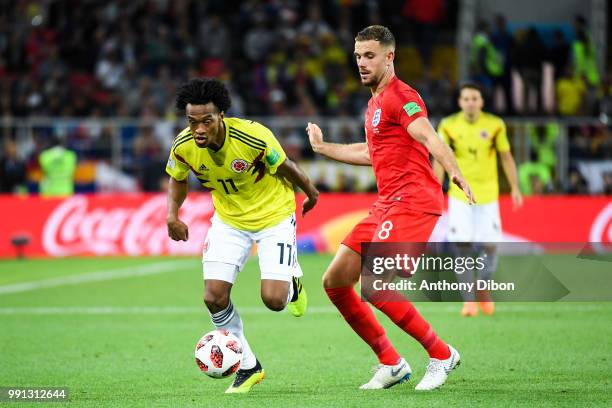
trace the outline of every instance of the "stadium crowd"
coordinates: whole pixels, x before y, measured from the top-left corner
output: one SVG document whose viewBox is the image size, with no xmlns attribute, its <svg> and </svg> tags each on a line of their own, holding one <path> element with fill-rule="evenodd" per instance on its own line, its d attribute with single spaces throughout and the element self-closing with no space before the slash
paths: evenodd
<svg viewBox="0 0 612 408">
<path fill-rule="evenodd" d="M 380 22 L 395 31 L 400 47 L 413 46 L 424 68 L 414 84 L 427 102 L 430 115 L 439 117 L 455 110 L 456 80 L 448 73 L 457 67 L 434 79 L 429 73 L 435 46 L 444 42 L 454 46 L 458 0 L 439 0 L 303 2 L 295 0 L 245 1 L 144 0 L 136 1 L 21 0 L 4 3 L 0 14 L 0 129 L 3 140 L 14 137 L 16 130 L 12 125 L 15 119 L 37 117 L 88 118 L 88 126 L 40 127 L 34 129 L 34 145 L 30 147 L 26 168 L 37 165 L 37 157 L 51 135 L 60 133 L 68 147 L 76 151 L 79 159 L 110 161 L 117 131 L 121 139 L 122 171 L 136 176 L 153 190 L 159 184 L 146 182 L 146 173 L 158 171 L 166 155 L 166 139 L 177 131 L 173 125 L 138 125 L 138 121 L 149 124 L 158 119 L 172 123 L 176 118 L 173 95 L 178 84 L 193 76 L 216 76 L 228 83 L 233 103 L 229 115 L 289 117 L 331 116 L 345 118 L 360 117 L 370 95 L 359 83 L 352 59 L 354 35 L 362 27 Z M 480 22 L 472 49 L 469 74 L 484 86 L 490 99 L 489 109 L 506 115 L 525 114 L 593 115 L 612 111 L 612 90 L 609 77 L 598 71 L 586 20 L 577 16 L 573 31 L 555 30 L 551 40 L 540 38 L 540 32 L 531 26 L 510 30 L 501 15 L 492 30 L 487 22 Z M 604 126 L 572 130 L 570 152 L 577 158 L 610 158 L 610 128 Z M 310 157 L 304 134 L 288 127 L 278 135 L 291 158 Z M 541 84 L 548 71 L 541 69 L 548 61 L 554 68 L 555 87 L 552 91 L 554 101 L 548 108 Z M 118 130 L 104 124 L 103 119 L 119 117 L 135 119 Z M 340 134 L 341 141 L 354 142 L 361 133 L 348 131 Z M 565 189 L 545 182 L 542 191 Z M 350 187 L 350 179 L 339 184 L 344 190 Z M 7 143 L 5 158 L 15 149 Z M 532 98 L 522 88 L 536 92 Z"/>
</svg>

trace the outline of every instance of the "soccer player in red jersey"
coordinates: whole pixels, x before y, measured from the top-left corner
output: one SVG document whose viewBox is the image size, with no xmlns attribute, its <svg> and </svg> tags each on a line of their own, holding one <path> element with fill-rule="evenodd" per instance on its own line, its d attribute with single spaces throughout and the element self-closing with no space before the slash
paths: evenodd
<svg viewBox="0 0 612 408">
<path fill-rule="evenodd" d="M 375 351 L 380 363 L 372 379 L 359 388 L 366 389 L 378 389 L 387 388 L 407 380 L 411 373 L 410 366 L 397 352 L 366 302 L 362 302 L 353 286 L 359 281 L 361 267 L 360 242 L 427 242 L 443 209 L 443 197 L 440 183 L 434 174 L 429 159 L 429 152 L 445 168 L 453 182 L 462 189 L 471 204 L 474 198 L 459 169 L 451 150 L 438 136 L 428 120 L 425 104 L 417 92 L 396 77 L 394 72 L 395 38 L 388 28 L 376 25 L 367 27 L 356 35 L 354 52 L 362 84 L 370 88 L 372 94 L 365 117 L 366 143 L 338 144 L 325 142 L 320 128 L 311 122 L 306 129 L 314 151 L 334 160 L 355 165 L 372 165 L 377 182 L 379 197 L 371 208 L 369 216 L 356 225 L 343 242 L 323 277 L 323 286 L 330 299 L 351 327 Z M 416 387 L 417 390 L 431 390 L 443 385 L 449 373 L 459 362 L 460 356 L 456 350 L 442 341 L 409 301 L 393 301 L 391 296 L 368 296 L 367 300 L 384 313 L 398 326 L 418 341 L 428 352 L 430 359 L 425 375 Z"/>
</svg>

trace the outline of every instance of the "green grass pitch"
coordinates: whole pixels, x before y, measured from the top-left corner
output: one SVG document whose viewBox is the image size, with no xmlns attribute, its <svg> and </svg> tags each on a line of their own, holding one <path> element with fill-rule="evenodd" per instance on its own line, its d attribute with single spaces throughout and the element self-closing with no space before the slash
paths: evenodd
<svg viewBox="0 0 612 408">
<path fill-rule="evenodd" d="M 213 380 L 201 373 L 194 362 L 193 350 L 198 337 L 213 328 L 202 302 L 201 262 L 196 258 L 88 258 L 0 262 L 0 387 L 69 387 L 70 401 L 65 406 L 194 407 L 311 407 L 535 406 L 609 406 L 612 399 L 612 303 L 500 303 L 495 317 L 460 318 L 458 303 L 433 304 L 420 302 L 417 306 L 441 336 L 461 351 L 462 363 L 441 390 L 417 394 L 414 387 L 423 374 L 428 358 L 420 346 L 382 315 L 378 315 L 394 344 L 413 367 L 412 381 L 383 391 L 360 391 L 357 386 L 369 380 L 376 356 L 350 329 L 328 301 L 320 285 L 320 277 L 332 257 L 308 254 L 300 257 L 310 301 L 309 314 L 296 320 L 286 312 L 275 313 L 265 309 L 259 297 L 259 273 L 256 260 L 251 260 L 239 277 L 231 296 L 243 318 L 247 337 L 266 371 L 266 379 L 248 395 L 224 395 L 231 379 Z"/>
</svg>

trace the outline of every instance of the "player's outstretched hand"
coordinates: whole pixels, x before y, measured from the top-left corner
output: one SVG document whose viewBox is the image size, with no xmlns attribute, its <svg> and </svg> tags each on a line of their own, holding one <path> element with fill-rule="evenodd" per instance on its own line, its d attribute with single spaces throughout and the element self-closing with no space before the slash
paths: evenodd
<svg viewBox="0 0 612 408">
<path fill-rule="evenodd" d="M 468 199 L 468 203 L 471 205 L 476 203 L 474 196 L 468 184 L 465 180 L 462 175 L 453 175 L 452 178 L 452 182 L 458 186 L 463 191 L 465 195 Z"/>
<path fill-rule="evenodd" d="M 318 198 L 316 197 L 308 197 L 306 198 L 305 198 L 302 204 L 302 218 L 308 212 L 313 209 L 317 202 Z"/>
<path fill-rule="evenodd" d="M 177 218 L 176 220 L 168 220 L 167 224 L 168 230 L 168 234 L 170 238 L 176 241 L 188 241 L 188 229 L 187 225 Z"/>
<path fill-rule="evenodd" d="M 321 130 L 319 126 L 314 123 L 308 122 L 306 129 L 309 139 L 309 141 L 313 149 L 316 153 L 318 149 L 323 143 L 323 135 Z"/>
<path fill-rule="evenodd" d="M 518 188 L 516 189 L 512 189 L 511 192 L 511 196 L 513 204 L 513 209 L 516 210 L 523 206 L 523 198 L 521 193 L 519 189 Z"/>
</svg>

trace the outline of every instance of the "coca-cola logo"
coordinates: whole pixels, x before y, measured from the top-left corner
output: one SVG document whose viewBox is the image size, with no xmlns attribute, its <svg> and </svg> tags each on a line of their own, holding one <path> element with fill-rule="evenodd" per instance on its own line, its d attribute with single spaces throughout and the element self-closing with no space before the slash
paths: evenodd
<svg viewBox="0 0 612 408">
<path fill-rule="evenodd" d="M 197 254 L 201 253 L 202 242 L 210 226 L 210 218 L 215 210 L 209 195 L 198 195 L 185 201 L 181 208 L 180 218 L 188 225 L 190 240 L 186 242 L 174 242 L 167 236 L 166 215 L 166 196 L 159 195 L 131 204 L 113 203 L 110 207 L 104 199 L 78 195 L 64 200 L 51 214 L 44 225 L 42 241 L 44 248 L 52 256 L 63 256 L 85 254 L 108 255 L 122 255 Z"/>
</svg>

